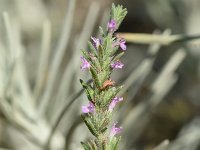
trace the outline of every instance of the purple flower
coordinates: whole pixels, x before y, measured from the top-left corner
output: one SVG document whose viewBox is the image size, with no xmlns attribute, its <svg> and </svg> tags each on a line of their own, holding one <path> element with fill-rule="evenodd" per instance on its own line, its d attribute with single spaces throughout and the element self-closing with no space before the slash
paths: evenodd
<svg viewBox="0 0 200 150">
<path fill-rule="evenodd" d="M 124 43 L 126 43 L 125 39 L 120 39 L 119 41 L 119 45 L 122 50 L 125 51 L 126 49 L 126 44 Z"/>
<path fill-rule="evenodd" d="M 82 70 L 85 69 L 90 68 L 90 65 L 88 61 L 83 57 L 80 58 L 82 62 L 81 68 Z"/>
<path fill-rule="evenodd" d="M 107 25 L 108 29 L 110 32 L 114 32 L 116 30 L 117 26 L 117 22 L 113 19 L 111 19 L 108 23 Z"/>
<path fill-rule="evenodd" d="M 124 65 L 123 63 L 118 60 L 119 61 L 116 61 L 111 63 L 111 67 L 114 68 L 119 69 L 117 68 L 121 69 Z"/>
<path fill-rule="evenodd" d="M 118 123 L 114 123 L 111 129 L 111 133 L 109 134 L 112 136 L 116 136 L 114 135 L 118 134 L 122 132 L 122 127 L 116 127 L 116 124 Z"/>
<path fill-rule="evenodd" d="M 97 38 L 93 37 L 91 37 L 91 38 L 93 42 L 93 43 L 94 46 L 97 50 L 100 44 L 101 44 L 101 40 Z"/>
<path fill-rule="evenodd" d="M 90 103 L 86 106 L 82 106 L 82 112 L 85 113 L 93 113 L 95 111 L 95 107 L 93 103 L 92 102 L 88 102 Z"/>
<path fill-rule="evenodd" d="M 113 44 L 114 48 L 115 46 L 119 46 L 123 51 L 125 51 L 127 47 L 126 48 L 126 43 L 125 39 L 121 38 L 119 39 L 114 43 Z"/>
<path fill-rule="evenodd" d="M 115 97 L 112 101 L 109 106 L 109 110 L 112 111 L 116 105 L 118 103 L 122 101 L 123 101 L 123 97 Z"/>
</svg>

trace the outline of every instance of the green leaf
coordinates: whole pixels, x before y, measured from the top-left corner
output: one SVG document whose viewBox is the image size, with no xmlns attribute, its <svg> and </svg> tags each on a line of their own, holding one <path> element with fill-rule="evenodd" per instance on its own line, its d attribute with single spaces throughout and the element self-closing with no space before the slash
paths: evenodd
<svg viewBox="0 0 200 150">
<path fill-rule="evenodd" d="M 110 88 L 106 91 L 103 93 L 102 91 L 100 98 L 101 96 L 102 101 L 101 106 L 104 107 L 108 106 L 111 102 L 112 100 L 118 93 L 122 88 L 124 86 L 118 86 L 120 87 L 115 88 L 117 87 L 112 87 Z"/>
<path fill-rule="evenodd" d="M 90 61 L 91 60 L 89 55 L 88 52 L 84 51 L 86 50 L 81 50 L 84 58 L 88 61 Z"/>
<path fill-rule="evenodd" d="M 113 36 L 108 35 L 104 40 L 103 47 L 105 50 L 105 54 L 103 54 L 107 57 L 105 58 L 110 57 L 111 53 L 113 50 L 113 44 L 115 40 L 116 39 L 111 37 Z"/>
<path fill-rule="evenodd" d="M 87 144 L 83 142 L 81 142 L 82 147 L 83 145 L 84 150 L 93 150 L 89 148 L 91 147 Z"/>
<path fill-rule="evenodd" d="M 98 150 L 98 148 L 95 142 L 94 141 L 90 141 L 87 143 L 81 142 L 81 143 L 85 150 Z"/>
<path fill-rule="evenodd" d="M 114 62 L 120 59 L 124 54 L 124 52 L 121 52 L 119 53 L 114 57 L 112 61 L 114 61 Z"/>
<path fill-rule="evenodd" d="M 92 52 L 90 56 L 89 53 L 84 50 L 82 50 L 82 53 L 85 59 L 89 62 L 90 62 L 91 66 L 93 66 L 96 70 L 100 70 L 101 68 L 101 67 L 97 58 L 97 56 L 95 56 L 97 54 L 95 54 L 94 57 Z"/>
<path fill-rule="evenodd" d="M 98 137 L 99 133 L 98 132 L 94 126 L 91 120 L 92 119 L 87 116 L 89 115 L 81 115 L 82 118 L 88 128 L 92 134 L 96 137 Z"/>
<path fill-rule="evenodd" d="M 98 75 L 99 81 L 101 86 L 101 88 L 106 79 L 108 79 L 108 72 L 105 70 L 101 71 Z"/>
<path fill-rule="evenodd" d="M 117 29 L 118 29 L 123 20 L 127 14 L 127 9 L 122 7 L 121 5 L 116 6 L 113 4 L 112 3 L 111 17 L 111 19 L 114 19 L 117 23 Z"/>
<path fill-rule="evenodd" d="M 111 72 L 110 70 L 111 64 L 111 59 L 110 58 L 104 61 L 104 63 L 103 70 L 107 72 L 107 77 L 109 77 Z"/>
<path fill-rule="evenodd" d="M 86 83 L 81 79 L 80 78 L 80 82 L 84 89 L 87 89 L 88 87 L 87 83 Z"/>
<path fill-rule="evenodd" d="M 112 54 L 114 49 L 113 45 L 115 38 L 113 38 L 109 36 L 107 36 L 104 40 L 103 46 L 104 50 L 104 54 L 103 63 L 102 70 L 106 71 L 110 71 L 107 69 L 110 68 L 111 57 L 111 53 Z"/>
<path fill-rule="evenodd" d="M 98 114 L 96 112 L 96 114 L 93 119 L 94 119 L 93 124 L 94 122 L 95 127 L 98 131 L 101 135 L 102 134 L 106 131 L 108 126 L 111 119 L 111 113 L 106 110 L 104 111 L 102 111 L 102 112 Z"/>
<path fill-rule="evenodd" d="M 80 78 L 80 82 L 84 89 L 86 93 L 86 97 L 87 96 L 89 101 L 93 102 L 94 98 L 94 92 L 93 88 L 89 85 L 86 84 L 88 83 L 86 83 L 81 79 Z"/>
<path fill-rule="evenodd" d="M 111 13 L 110 14 L 111 18 L 114 18 L 112 19 L 116 18 L 115 15 L 116 13 L 115 12 L 116 8 L 114 3 L 112 3 Z"/>
<path fill-rule="evenodd" d="M 91 149 L 94 150 L 98 150 L 98 149 L 95 142 L 90 141 L 88 144 L 89 144 Z"/>
<path fill-rule="evenodd" d="M 106 127 L 102 129 L 101 132 L 102 133 L 107 132 L 105 131 L 109 128 Z"/>
<path fill-rule="evenodd" d="M 100 45 L 98 49 L 98 59 L 101 66 L 103 66 L 104 52 L 104 50 L 102 46 Z"/>
<path fill-rule="evenodd" d="M 93 64 L 96 69 L 96 70 L 101 71 L 101 67 L 99 62 L 97 58 L 96 58 L 94 59 L 93 60 Z"/>
<path fill-rule="evenodd" d="M 101 37 L 105 37 L 105 34 L 103 29 L 100 25 L 99 29 L 100 35 Z"/>
<path fill-rule="evenodd" d="M 109 143 L 109 150 L 117 150 L 118 148 L 119 142 L 121 138 L 122 137 L 112 137 L 110 142 Z"/>
<path fill-rule="evenodd" d="M 93 44 L 89 41 L 88 40 L 88 45 L 91 52 L 97 57 L 97 51 Z"/>
<path fill-rule="evenodd" d="M 101 84 L 99 80 L 98 75 L 96 71 L 93 67 L 90 67 L 90 72 L 92 76 L 95 86 L 99 89 L 100 89 L 102 85 Z"/>
<path fill-rule="evenodd" d="M 121 139 L 121 137 L 118 137 L 113 148 L 113 150 L 117 150 L 118 148 L 119 142 Z"/>
</svg>

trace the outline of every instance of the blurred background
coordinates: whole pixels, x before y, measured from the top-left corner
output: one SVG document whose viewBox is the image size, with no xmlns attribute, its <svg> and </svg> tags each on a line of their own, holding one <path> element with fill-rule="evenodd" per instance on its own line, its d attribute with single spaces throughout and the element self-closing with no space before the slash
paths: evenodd
<svg viewBox="0 0 200 150">
<path fill-rule="evenodd" d="M 80 142 L 92 137 L 80 118 L 81 106 L 87 102 L 78 79 L 90 80 L 87 72 L 80 71 L 80 63 L 81 49 L 87 49 L 87 42 L 91 36 L 99 36 L 98 27 L 102 26 L 105 30 L 109 17 L 109 13 L 112 2 L 122 5 L 128 9 L 128 14 L 117 33 L 127 40 L 128 49 L 122 59 L 125 66 L 122 70 L 114 72 L 112 77 L 117 83 L 126 85 L 121 93 L 125 100 L 116 110 L 114 120 L 118 120 L 123 129 L 122 138 L 120 145 L 120 150 L 200 150 L 200 142 L 200 70 L 200 0 L 128 0 L 124 1 L 120 0 L 48 0 L 0 0 L 0 125 L 0 150 L 82 150 Z"/>
</svg>

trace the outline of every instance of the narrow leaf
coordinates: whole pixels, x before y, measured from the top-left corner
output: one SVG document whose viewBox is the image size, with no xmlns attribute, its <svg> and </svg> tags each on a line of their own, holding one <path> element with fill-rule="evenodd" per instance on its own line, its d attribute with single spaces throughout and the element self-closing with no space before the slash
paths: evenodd
<svg viewBox="0 0 200 150">
<path fill-rule="evenodd" d="M 98 137 L 99 134 L 97 130 L 96 132 L 96 128 L 95 130 L 93 123 L 91 122 L 89 117 L 85 115 L 81 115 L 82 118 L 88 128 L 92 134 L 96 137 Z"/>
</svg>

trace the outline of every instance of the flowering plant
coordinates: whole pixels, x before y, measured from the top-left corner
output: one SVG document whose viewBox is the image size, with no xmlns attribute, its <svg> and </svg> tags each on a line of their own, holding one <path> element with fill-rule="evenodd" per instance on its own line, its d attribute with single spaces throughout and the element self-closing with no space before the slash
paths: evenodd
<svg viewBox="0 0 200 150">
<path fill-rule="evenodd" d="M 88 128 L 95 138 L 86 143 L 82 142 L 81 143 L 85 150 L 116 150 L 121 136 L 116 136 L 122 131 L 122 127 L 117 127 L 117 123 L 114 123 L 109 131 L 107 131 L 109 128 L 112 116 L 113 110 L 117 103 L 123 101 L 123 97 L 117 97 L 118 92 L 122 89 L 122 86 L 116 86 L 114 81 L 112 80 L 110 76 L 114 68 L 115 69 L 121 69 L 124 65 L 119 59 L 124 53 L 126 49 L 125 40 L 114 36 L 114 32 L 117 30 L 127 13 L 127 10 L 120 5 L 116 6 L 113 3 L 112 7 L 110 20 L 107 25 L 107 30 L 105 33 L 100 26 L 101 37 L 99 38 L 91 37 L 91 43 L 89 40 L 88 44 L 90 49 L 89 51 L 82 50 L 83 56 L 81 59 L 82 63 L 81 70 L 88 69 L 92 77 L 92 83 L 86 83 L 82 80 L 80 80 L 89 101 L 89 104 L 85 106 L 82 106 L 82 117 L 84 122 Z"/>
</svg>

